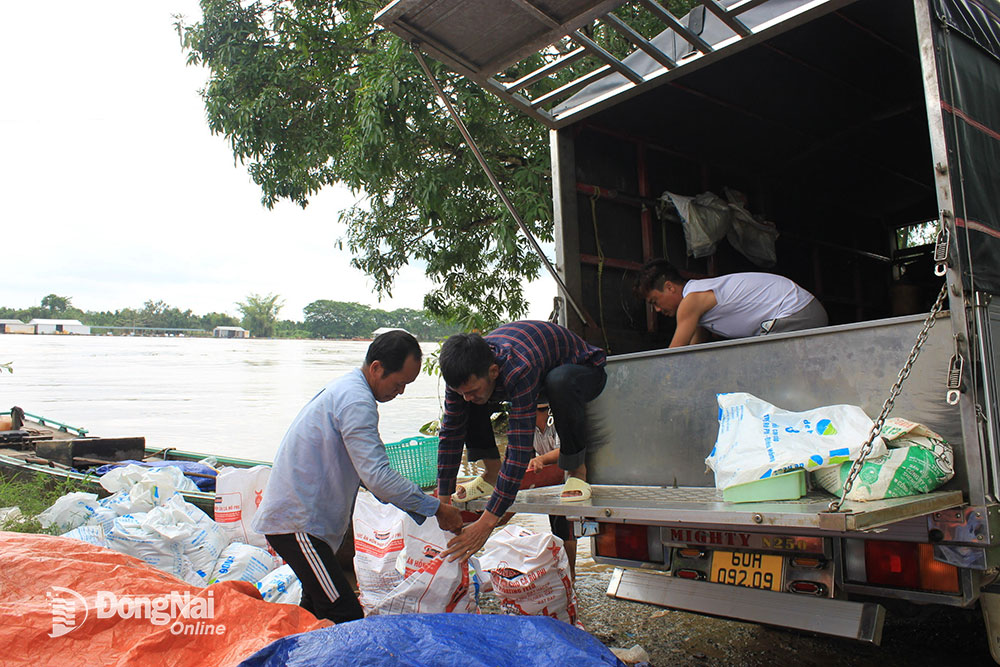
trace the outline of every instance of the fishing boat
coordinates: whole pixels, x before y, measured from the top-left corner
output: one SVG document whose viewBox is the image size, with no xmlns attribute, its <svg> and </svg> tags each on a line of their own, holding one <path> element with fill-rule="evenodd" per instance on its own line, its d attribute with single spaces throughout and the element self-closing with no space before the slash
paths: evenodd
<svg viewBox="0 0 1000 667">
<path fill-rule="evenodd" d="M 97 469 L 123 461 L 140 461 L 148 463 L 171 462 L 199 463 L 209 456 L 203 453 L 185 451 L 170 447 L 162 448 L 148 448 L 143 437 L 102 438 L 91 436 L 86 429 L 59 422 L 15 408 L 0 413 L 0 477 L 12 479 L 45 475 L 56 481 L 69 479 L 78 482 L 81 491 L 97 493 L 100 498 L 111 494 L 100 485 Z M 209 485 L 202 481 L 203 490 L 181 492 L 185 499 L 212 516 L 214 511 L 214 481 Z M 247 468 L 260 465 L 271 466 L 270 462 L 213 455 L 213 467 Z M 208 477 L 215 477 L 207 469 L 202 472 L 185 471 L 186 475 L 196 483 Z"/>
<path fill-rule="evenodd" d="M 81 491 L 97 493 L 100 498 L 111 494 L 100 485 L 98 470 L 105 466 L 125 461 L 195 463 L 203 462 L 210 455 L 173 448 L 151 448 L 146 446 L 144 437 L 103 438 L 91 436 L 86 429 L 59 422 L 15 408 L 0 414 L 0 478 L 28 477 L 43 474 L 55 480 L 71 479 L 77 481 Z M 400 442 L 386 444 L 391 466 L 429 491 L 435 487 L 437 455 L 436 438 L 411 438 Z M 210 515 L 214 515 L 214 481 L 208 485 L 201 480 L 215 476 L 210 468 L 270 466 L 271 462 L 215 455 L 211 455 L 212 464 L 201 471 L 184 470 L 185 474 L 203 489 L 199 491 L 181 491 L 184 498 Z M 539 470 L 526 473 L 520 488 L 527 489 L 563 483 L 563 473 L 556 465 L 549 465 Z M 475 521 L 479 512 L 466 512 L 466 521 Z"/>
</svg>

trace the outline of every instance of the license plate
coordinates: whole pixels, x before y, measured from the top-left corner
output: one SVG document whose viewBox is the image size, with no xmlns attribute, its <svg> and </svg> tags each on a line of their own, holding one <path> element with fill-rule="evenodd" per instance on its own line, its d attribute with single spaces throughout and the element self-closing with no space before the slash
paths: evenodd
<svg viewBox="0 0 1000 667">
<path fill-rule="evenodd" d="M 780 591 L 781 587 L 783 556 L 741 552 L 715 551 L 712 556 L 712 564 L 710 574 L 710 581 L 714 582 L 753 588 Z"/>
</svg>

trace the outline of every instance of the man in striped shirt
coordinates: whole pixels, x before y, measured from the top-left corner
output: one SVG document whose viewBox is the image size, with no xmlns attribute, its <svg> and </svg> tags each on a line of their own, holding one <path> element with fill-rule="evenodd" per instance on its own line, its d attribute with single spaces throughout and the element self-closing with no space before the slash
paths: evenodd
<svg viewBox="0 0 1000 667">
<path fill-rule="evenodd" d="M 438 474 L 438 496 L 447 503 L 453 493 L 461 501 L 490 496 L 483 516 L 450 541 L 445 555 L 464 560 L 476 553 L 514 500 L 533 450 L 535 411 L 541 393 L 549 403 L 561 444 L 559 466 L 570 474 L 562 498 L 569 501 L 589 498 L 585 464 L 586 428 L 585 404 L 598 396 L 605 386 L 605 351 L 590 345 L 566 328 L 549 322 L 524 320 L 501 326 L 483 337 L 476 334 L 457 334 L 444 342 L 438 361 L 447 386 L 440 438 Z M 507 451 L 502 467 L 489 417 L 502 400 L 510 403 Z M 468 448 L 468 460 L 483 460 L 485 473 L 456 490 L 456 479 L 464 445 Z"/>
</svg>

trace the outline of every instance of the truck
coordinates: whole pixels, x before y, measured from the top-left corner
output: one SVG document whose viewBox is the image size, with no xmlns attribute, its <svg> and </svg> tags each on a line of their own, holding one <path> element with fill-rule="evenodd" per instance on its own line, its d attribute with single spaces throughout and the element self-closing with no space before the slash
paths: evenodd
<svg viewBox="0 0 1000 667">
<path fill-rule="evenodd" d="M 593 498 L 583 503 L 561 503 L 556 490 L 522 490 L 512 510 L 569 516 L 581 536 L 591 537 L 594 560 L 615 566 L 608 595 L 703 614 L 879 643 L 886 612 L 909 604 L 981 609 L 991 653 L 1000 662 L 1000 436 L 997 397 L 1000 327 L 1000 212 L 1000 6 L 995 0 L 703 0 L 687 3 L 681 17 L 656 0 L 396 0 L 376 20 L 419 49 L 550 128 L 557 275 L 564 288 L 560 321 L 609 353 L 607 387 L 590 408 L 602 435 L 587 455 Z M 838 404 L 856 405 L 872 416 L 887 412 L 925 425 L 952 444 L 955 475 L 930 493 L 864 502 L 841 501 L 815 484 L 798 500 L 726 503 L 704 465 L 718 433 L 717 393 L 747 392 L 791 411 Z M 644 262 L 661 256 L 694 278 L 763 270 L 789 277 L 815 295 L 830 314 L 830 327 L 667 349 L 674 325 L 632 293 L 636 272 Z M 678 219 L 677 198 L 705 194 L 744 210 L 745 228 L 705 248 L 692 246 L 690 220 Z"/>
</svg>

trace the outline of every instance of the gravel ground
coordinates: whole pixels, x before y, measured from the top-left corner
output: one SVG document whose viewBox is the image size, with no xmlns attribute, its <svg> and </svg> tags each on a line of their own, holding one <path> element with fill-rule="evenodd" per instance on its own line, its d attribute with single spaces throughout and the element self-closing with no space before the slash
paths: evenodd
<svg viewBox="0 0 1000 667">
<path fill-rule="evenodd" d="M 977 610 L 951 610 L 936 608 L 909 617 L 899 614 L 888 614 L 880 648 L 858 642 L 736 622 L 665 609 L 645 604 L 611 599 L 605 594 L 610 572 L 580 577 L 577 587 L 580 618 L 585 628 L 606 645 L 627 648 L 639 643 L 648 653 L 652 664 L 657 666 L 722 664 L 755 666 L 760 665 L 842 666 L 877 665 L 885 667 L 929 664 L 952 665 L 991 665 L 982 618 Z"/>
</svg>

